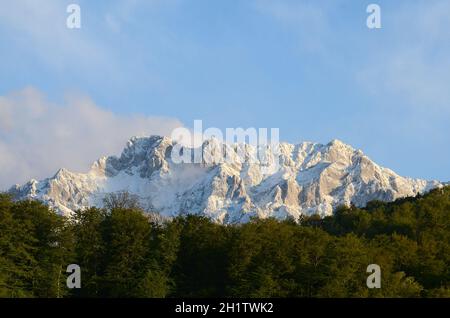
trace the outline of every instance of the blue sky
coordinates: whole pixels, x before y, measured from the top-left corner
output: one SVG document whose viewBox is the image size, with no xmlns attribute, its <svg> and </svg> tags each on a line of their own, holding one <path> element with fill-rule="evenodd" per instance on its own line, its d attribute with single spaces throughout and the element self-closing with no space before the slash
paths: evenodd
<svg viewBox="0 0 450 318">
<path fill-rule="evenodd" d="M 379 1 L 329 0 L 325 1 L 205 0 L 64 1 L 0 0 L 0 95 L 9 111 L 21 108 L 14 103 L 29 103 L 29 98 L 38 98 L 41 104 L 51 104 L 56 109 L 88 100 L 94 108 L 116 118 L 163 118 L 161 125 L 169 127 L 176 122 L 192 127 L 194 119 L 203 119 L 203 127 L 278 127 L 281 140 L 295 143 L 304 140 L 326 143 L 335 137 L 361 149 L 376 162 L 406 176 L 450 181 L 450 88 L 450 1 Z M 15 121 L 16 130 L 3 117 L 4 129 L 0 133 L 0 148 L 4 153 L 14 151 L 17 156 L 45 157 L 30 150 L 39 142 L 31 142 L 21 127 L 31 123 Z M 382 29 L 372 31 L 366 27 L 366 6 L 375 2 L 381 6 Z M 66 29 L 66 6 L 77 2 L 81 7 L 82 29 Z M 86 152 L 86 157 L 74 169 L 83 169 L 85 162 L 95 160 L 96 152 Z M 28 159 L 27 168 L 22 178 L 33 177 L 33 166 L 37 160 Z M 68 159 L 45 167 L 41 174 L 47 173 L 59 164 L 72 165 Z M 90 139 L 103 142 L 108 131 L 103 132 Z M 5 167 L 17 160 L 12 157 L 2 162 Z M 63 111 L 57 119 L 70 121 Z M 27 141 L 27 152 L 17 146 Z M 75 148 L 81 152 L 82 142 Z M 10 182 L 15 178 L 3 176 Z M 104 127 L 111 126 L 105 119 Z"/>
</svg>

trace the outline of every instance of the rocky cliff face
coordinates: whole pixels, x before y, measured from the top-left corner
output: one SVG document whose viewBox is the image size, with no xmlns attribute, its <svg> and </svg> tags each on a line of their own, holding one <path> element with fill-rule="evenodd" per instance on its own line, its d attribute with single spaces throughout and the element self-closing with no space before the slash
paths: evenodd
<svg viewBox="0 0 450 318">
<path fill-rule="evenodd" d="M 280 163 L 273 166 L 235 159 L 225 162 L 175 163 L 171 154 L 176 143 L 165 137 L 154 136 L 139 138 L 134 137 L 130 140 L 120 157 L 104 157 L 95 162 L 87 174 L 73 173 L 62 168 L 53 177 L 40 181 L 32 180 L 24 185 L 11 187 L 10 192 L 18 199 L 33 198 L 46 202 L 59 213 L 70 215 L 72 211 L 90 206 L 102 206 L 105 195 L 112 192 L 127 191 L 138 197 L 142 208 L 169 217 L 187 213 L 205 215 L 220 223 L 231 223 L 246 222 L 252 217 L 298 218 L 301 214 L 311 214 L 330 215 L 337 206 L 353 204 L 361 206 L 374 199 L 389 201 L 423 192 L 442 185 L 436 181 L 428 181 L 401 177 L 390 170 L 377 165 L 361 152 L 337 140 L 332 141 L 326 145 L 306 142 L 295 145 L 285 143 L 279 144 L 279 152 L 269 159 Z M 202 149 L 209 145 L 209 149 L 225 149 L 225 145 L 214 139 L 204 142 Z M 234 149 L 240 146 L 245 157 L 251 157 L 253 149 L 247 145 L 233 145 Z M 181 148 L 181 152 L 192 150 L 188 148 Z"/>
</svg>

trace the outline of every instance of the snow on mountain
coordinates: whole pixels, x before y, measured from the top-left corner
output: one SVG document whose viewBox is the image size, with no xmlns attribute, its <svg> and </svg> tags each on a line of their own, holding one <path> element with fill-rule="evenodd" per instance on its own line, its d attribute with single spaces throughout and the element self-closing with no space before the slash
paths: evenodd
<svg viewBox="0 0 450 318">
<path fill-rule="evenodd" d="M 278 158 L 280 163 L 274 170 L 261 164 L 236 160 L 223 163 L 175 163 L 171 156 L 175 142 L 165 137 L 154 136 L 149 137 L 133 137 L 127 144 L 120 157 L 104 157 L 95 162 L 88 173 L 74 173 L 62 168 L 53 177 L 40 181 L 32 180 L 24 185 L 12 187 L 9 191 L 17 199 L 33 198 L 43 201 L 60 213 L 70 215 L 74 210 L 92 206 L 102 206 L 104 197 L 109 193 L 127 191 L 139 198 L 141 206 L 150 211 L 157 212 L 166 217 L 189 213 L 205 215 L 220 223 L 231 223 L 246 222 L 252 217 L 298 218 L 301 214 L 311 215 L 317 213 L 323 216 L 331 214 L 337 206 L 353 204 L 361 206 L 374 199 L 387 201 L 424 192 L 443 185 L 436 181 L 429 181 L 401 177 L 392 171 L 377 165 L 361 152 L 336 139 L 325 145 L 307 142 L 296 145 L 280 143 Z M 216 140 L 208 140 L 203 145 L 211 144 L 215 147 L 225 147 Z M 243 148 L 246 155 L 250 156 L 253 150 L 246 144 Z"/>
</svg>

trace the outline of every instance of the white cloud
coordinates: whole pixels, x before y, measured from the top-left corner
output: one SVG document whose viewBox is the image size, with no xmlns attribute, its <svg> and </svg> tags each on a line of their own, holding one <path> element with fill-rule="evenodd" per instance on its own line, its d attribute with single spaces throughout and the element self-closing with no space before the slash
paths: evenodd
<svg viewBox="0 0 450 318">
<path fill-rule="evenodd" d="M 173 129 L 182 125 L 178 120 L 170 118 L 151 117 L 139 115 L 118 115 L 101 108 L 87 97 L 71 96 L 62 106 L 49 102 L 42 93 L 33 88 L 26 88 L 20 91 L 12 93 L 6 96 L 0 96 L 0 190 L 5 189 L 16 183 L 22 183 L 31 178 L 39 179 L 50 176 L 62 167 L 77 171 L 86 171 L 92 162 L 104 155 L 119 154 L 125 143 L 133 135 L 170 135 Z"/>
</svg>

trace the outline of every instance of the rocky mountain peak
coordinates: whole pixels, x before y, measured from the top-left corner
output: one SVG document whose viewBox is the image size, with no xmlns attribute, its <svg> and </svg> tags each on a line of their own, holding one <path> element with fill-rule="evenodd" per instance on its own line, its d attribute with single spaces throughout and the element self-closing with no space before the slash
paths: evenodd
<svg viewBox="0 0 450 318">
<path fill-rule="evenodd" d="M 24 185 L 11 188 L 10 193 L 18 199 L 32 198 L 44 201 L 54 208 L 57 212 L 70 215 L 74 210 L 93 205 L 102 206 L 104 196 L 111 192 L 128 191 L 138 198 L 141 206 L 152 212 L 157 212 L 166 217 L 189 213 L 205 215 L 220 223 L 246 222 L 252 217 L 299 218 L 301 214 L 330 215 L 337 206 L 351 203 L 361 206 L 374 199 L 389 201 L 427 191 L 443 185 L 436 181 L 428 181 L 401 177 L 390 170 L 379 166 L 361 152 L 339 140 L 333 140 L 326 145 L 310 142 L 303 142 L 298 144 L 280 143 L 276 155 L 268 151 L 267 155 L 272 163 L 276 161 L 279 165 L 271 165 L 245 160 L 241 162 L 235 153 L 230 162 L 210 161 L 175 163 L 171 156 L 176 143 L 166 137 L 152 136 L 148 137 L 131 137 L 120 156 L 102 157 L 94 163 L 88 173 L 74 173 L 62 168 L 53 177 L 40 181 L 32 180 Z M 246 159 L 254 155 L 254 147 L 241 144 L 227 145 L 214 138 L 204 141 L 200 150 L 208 149 L 209 155 L 214 156 L 221 151 L 241 149 Z M 180 150 L 194 153 L 195 149 L 184 146 Z"/>
</svg>

